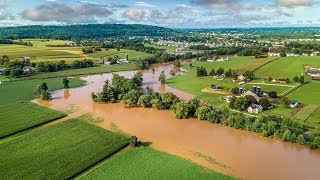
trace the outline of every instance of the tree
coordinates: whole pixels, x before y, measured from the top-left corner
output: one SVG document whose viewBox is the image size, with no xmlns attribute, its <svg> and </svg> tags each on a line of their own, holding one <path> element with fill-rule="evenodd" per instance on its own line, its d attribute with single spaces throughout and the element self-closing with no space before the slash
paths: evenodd
<svg viewBox="0 0 320 180">
<path fill-rule="evenodd" d="M 285 52 L 283 50 L 280 54 L 280 57 L 286 57 L 287 56 Z"/>
<path fill-rule="evenodd" d="M 248 95 L 244 97 L 249 101 L 250 104 L 257 104 L 257 101 L 254 96 Z"/>
<path fill-rule="evenodd" d="M 190 116 L 190 117 L 194 117 L 196 116 L 195 114 L 197 110 L 200 106 L 200 102 L 201 103 L 199 99 L 194 98 L 194 99 L 189 100 L 188 105 L 189 103 L 190 112 L 189 110 Z"/>
<path fill-rule="evenodd" d="M 283 134 L 281 139 L 286 142 L 289 141 L 290 141 L 291 134 L 290 130 L 286 130 Z"/>
<path fill-rule="evenodd" d="M 213 106 L 206 105 L 202 106 L 201 106 L 197 109 L 196 113 L 196 117 L 201 120 L 208 120 L 208 113 L 209 115 L 213 108 L 211 107 Z"/>
<path fill-rule="evenodd" d="M 64 77 L 63 82 L 64 88 L 67 89 L 69 88 L 69 80 L 65 78 Z"/>
<path fill-rule="evenodd" d="M 299 77 L 295 76 L 293 79 L 294 82 L 299 82 Z"/>
<path fill-rule="evenodd" d="M 161 83 L 161 84 L 165 84 L 166 80 L 166 76 L 164 72 L 165 71 L 162 71 L 158 79 Z"/>
<path fill-rule="evenodd" d="M 213 67 L 209 73 L 209 76 L 215 76 L 215 69 Z"/>
<path fill-rule="evenodd" d="M 44 81 L 42 84 L 38 85 L 35 91 L 35 93 L 37 96 L 38 97 L 44 100 L 49 100 L 51 97 L 50 93 L 48 92 L 48 88 L 46 83 Z"/>
<path fill-rule="evenodd" d="M 180 67 L 181 65 L 180 61 L 178 60 L 177 60 L 173 62 L 174 66 L 176 67 Z"/>
<path fill-rule="evenodd" d="M 227 78 L 228 77 L 232 77 L 233 73 L 232 75 L 232 70 L 230 68 L 226 73 Z"/>
<path fill-rule="evenodd" d="M 259 106 L 260 104 L 263 108 L 265 110 L 269 108 L 270 104 L 269 100 L 266 98 L 260 98 L 259 102 Z"/>
<path fill-rule="evenodd" d="M 142 92 L 138 90 L 134 89 L 130 91 L 123 96 L 122 100 L 124 104 L 128 107 L 132 107 L 133 105 L 137 105 L 140 97 L 142 94 Z"/>
<path fill-rule="evenodd" d="M 141 142 L 137 140 L 139 139 L 135 136 L 131 136 L 129 140 L 129 142 L 130 146 L 135 147 L 137 147 L 140 143 L 141 145 Z"/>
<path fill-rule="evenodd" d="M 180 119 L 185 119 L 189 117 L 190 111 L 190 107 L 186 104 L 182 102 L 179 102 L 173 106 L 172 110 L 175 118 Z"/>
<path fill-rule="evenodd" d="M 280 102 L 283 106 L 288 107 L 289 107 L 290 103 L 291 103 L 289 99 L 286 97 L 282 97 L 284 98 L 280 99 Z"/>
<path fill-rule="evenodd" d="M 306 144 L 306 140 L 304 138 L 302 134 L 299 134 L 296 141 L 298 144 L 305 145 Z"/>
<path fill-rule="evenodd" d="M 196 76 L 199 77 L 207 76 L 207 71 L 205 67 L 201 66 L 202 67 L 197 67 L 196 72 Z"/>
<path fill-rule="evenodd" d="M 231 92 L 234 94 L 239 94 L 239 88 L 237 87 L 235 87 L 231 89 Z"/>
<path fill-rule="evenodd" d="M 138 102 L 137 103 L 138 105 L 144 108 L 152 106 L 151 105 L 150 101 L 151 101 L 150 97 L 146 95 L 141 95 L 139 98 Z"/>
<path fill-rule="evenodd" d="M 173 76 L 177 75 L 176 74 L 174 70 L 175 69 L 171 69 L 170 71 L 170 75 Z"/>
<path fill-rule="evenodd" d="M 271 98 L 277 98 L 277 93 L 278 92 L 272 91 L 268 93 L 268 96 Z"/>
<path fill-rule="evenodd" d="M 299 80 L 300 83 L 303 84 L 305 83 L 305 79 L 304 76 L 301 76 Z"/>
<path fill-rule="evenodd" d="M 241 111 L 245 111 L 251 104 L 250 100 L 248 98 L 244 97 L 240 97 L 236 99 L 234 103 L 234 108 Z"/>
<path fill-rule="evenodd" d="M 143 78 L 142 79 L 142 74 L 138 72 L 139 73 L 135 73 L 131 80 L 138 86 L 142 86 Z"/>
<path fill-rule="evenodd" d="M 221 67 L 220 66 L 216 72 L 217 75 L 221 75 L 224 74 L 224 69 Z"/>
<path fill-rule="evenodd" d="M 170 109 L 170 107 L 178 102 L 179 102 L 179 98 L 174 94 L 170 92 L 166 92 L 161 95 L 161 99 L 163 103 L 164 107 L 164 109 Z"/>
<path fill-rule="evenodd" d="M 244 74 L 247 80 L 248 79 L 253 79 L 255 76 L 253 72 L 254 71 L 246 71 Z"/>
</svg>

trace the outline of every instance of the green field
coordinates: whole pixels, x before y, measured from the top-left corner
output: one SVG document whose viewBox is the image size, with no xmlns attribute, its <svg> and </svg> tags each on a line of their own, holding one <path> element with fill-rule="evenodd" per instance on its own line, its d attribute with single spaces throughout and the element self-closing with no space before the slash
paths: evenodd
<svg viewBox="0 0 320 180">
<path fill-rule="evenodd" d="M 166 46 L 151 44 L 143 44 L 147 47 L 152 47 L 157 49 L 161 49 L 169 51 L 175 51 L 177 47 L 170 46 Z"/>
<path fill-rule="evenodd" d="M 128 141 L 126 137 L 107 131 L 98 127 L 76 119 L 72 119 L 46 128 L 39 129 L 18 137 L 14 139 L 0 144 L 0 170 L 1 178 L 6 179 L 67 179 L 72 177 L 85 170 L 105 158 L 111 155 L 128 144 Z"/>
<path fill-rule="evenodd" d="M 126 71 L 137 70 L 137 68 L 135 64 L 133 63 L 129 63 L 127 64 L 118 64 L 110 66 L 102 65 L 98 65 L 94 67 L 79 69 L 74 69 L 62 71 L 54 72 L 40 73 L 29 76 L 24 79 L 42 79 L 60 77 L 66 77 L 82 75 L 88 75 L 95 74 L 108 73 L 115 72 Z"/>
<path fill-rule="evenodd" d="M 46 82 L 49 88 L 49 90 L 53 90 L 62 89 L 63 87 L 62 78 L 51 78 L 53 79 L 38 80 L 16 81 L 12 82 L 8 82 L 4 84 L 0 85 L 0 105 L 6 105 L 23 101 L 29 101 L 35 98 L 34 92 L 37 86 L 43 82 Z M 76 87 L 81 86 L 86 82 L 77 78 L 69 78 L 70 81 L 69 86 L 72 87 Z"/>
<path fill-rule="evenodd" d="M 213 179 L 217 180 L 228 179 L 233 179 L 233 178 L 202 167 L 190 161 L 179 158 L 153 149 L 149 147 L 142 146 L 137 148 L 132 148 L 118 154 L 108 159 L 96 169 L 81 177 L 79 179 L 124 179 L 150 179 L 154 180 L 161 179 Z"/>
<path fill-rule="evenodd" d="M 279 59 L 268 64 L 267 64 L 255 72 L 255 76 L 261 81 L 262 80 L 268 79 L 269 77 L 276 78 L 288 78 L 291 82 L 295 76 L 300 76 L 303 72 L 304 74 L 304 65 L 308 64 L 309 65 L 320 67 L 320 57 L 310 57 L 300 56 L 298 57 L 291 57 L 279 58 Z"/>
<path fill-rule="evenodd" d="M 248 84 L 244 86 L 246 89 L 251 90 L 254 85 L 256 86 L 260 86 L 261 88 L 261 90 L 269 92 L 272 91 L 278 92 L 276 93 L 279 95 L 283 93 L 292 88 L 293 87 L 285 86 L 270 85 L 264 84 Z"/>
<path fill-rule="evenodd" d="M 307 106 L 302 109 L 294 116 L 295 118 L 300 120 L 304 122 L 305 121 L 320 107 L 315 105 L 310 105 L 308 106 Z"/>
<path fill-rule="evenodd" d="M 316 132 L 319 133 L 320 131 L 319 132 L 320 128 L 320 108 L 317 109 L 317 110 L 313 112 L 309 118 L 307 119 L 306 124 L 308 126 L 314 129 L 316 129 Z"/>
<path fill-rule="evenodd" d="M 58 119 L 65 116 L 67 114 L 39 106 L 35 104 L 26 102 L 27 103 L 20 103 L 9 105 L 4 106 L 0 106 L 1 111 L 0 114 L 0 138 L 9 135 L 29 128 L 40 124 Z"/>
<path fill-rule="evenodd" d="M 143 58 L 149 57 L 152 55 L 147 53 L 134 51 L 135 50 L 130 50 L 122 49 L 118 52 L 117 49 L 110 49 L 107 51 L 104 50 L 88 54 L 83 54 L 82 49 L 87 47 L 79 47 L 81 46 L 73 47 L 49 47 L 45 45 L 62 45 L 66 43 L 70 43 L 70 41 L 52 40 L 47 41 L 40 39 L 23 39 L 24 42 L 32 42 L 34 46 L 10 45 L 0 45 L 0 56 L 5 55 L 9 56 L 9 58 L 14 59 L 26 57 L 26 56 L 31 57 L 31 62 L 50 61 L 56 61 L 63 60 L 67 62 L 83 59 L 91 59 L 95 60 L 96 58 L 109 57 L 113 57 L 117 55 L 121 58 L 125 58 L 125 55 L 128 54 L 130 60 L 137 60 Z"/>
<path fill-rule="evenodd" d="M 320 86 L 320 81 L 312 81 L 308 83 L 297 89 L 291 93 L 286 96 L 290 99 L 292 99 L 297 100 L 305 104 L 309 104 L 320 105 L 320 98 L 319 94 Z"/>
</svg>

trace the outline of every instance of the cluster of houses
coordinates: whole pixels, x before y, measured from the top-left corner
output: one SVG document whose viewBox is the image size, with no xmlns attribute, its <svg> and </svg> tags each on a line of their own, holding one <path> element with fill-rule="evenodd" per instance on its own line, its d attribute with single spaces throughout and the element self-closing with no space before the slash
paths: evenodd
<svg viewBox="0 0 320 180">
<path fill-rule="evenodd" d="M 274 83 L 279 83 L 283 84 L 288 83 L 288 79 L 278 78 L 274 78 L 270 81 Z"/>
<path fill-rule="evenodd" d="M 227 58 L 219 57 L 216 57 L 212 58 L 208 58 L 207 61 L 210 62 L 220 62 L 229 61 L 229 60 L 228 56 Z"/>
<path fill-rule="evenodd" d="M 305 72 L 310 76 L 312 80 L 320 80 L 320 68 L 313 67 L 308 65 L 306 65 L 305 68 Z"/>
<path fill-rule="evenodd" d="M 313 52 L 311 54 L 303 53 L 302 56 L 318 56 L 319 54 L 319 52 L 317 51 Z M 276 53 L 270 52 L 269 51 L 268 56 L 276 57 L 280 57 L 280 53 Z M 289 57 L 296 57 L 301 55 L 298 54 L 290 53 L 286 53 L 286 56 Z"/>
<path fill-rule="evenodd" d="M 176 48 L 176 51 L 175 52 L 171 52 L 167 51 L 168 54 L 183 55 L 187 53 L 192 53 L 194 55 L 201 54 L 205 51 L 201 50 L 194 50 L 186 48 Z"/>
</svg>

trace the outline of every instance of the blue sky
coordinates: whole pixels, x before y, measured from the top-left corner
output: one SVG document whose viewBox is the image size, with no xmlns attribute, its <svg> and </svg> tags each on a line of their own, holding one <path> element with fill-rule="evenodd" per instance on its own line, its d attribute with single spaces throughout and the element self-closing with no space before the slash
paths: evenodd
<svg viewBox="0 0 320 180">
<path fill-rule="evenodd" d="M 263 27 L 286 26 L 320 26 L 320 16 L 318 16 L 320 9 L 320 0 L 240 0 L 0 0 L 0 26 L 31 25 L 55 25 L 78 24 L 101 23 L 113 23 L 146 24 L 163 26 L 168 27 L 210 28 L 221 27 Z"/>
</svg>

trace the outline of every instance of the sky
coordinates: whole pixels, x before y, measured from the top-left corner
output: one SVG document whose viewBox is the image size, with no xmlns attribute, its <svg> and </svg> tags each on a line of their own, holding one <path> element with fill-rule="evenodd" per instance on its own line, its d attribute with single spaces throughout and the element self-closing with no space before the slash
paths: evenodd
<svg viewBox="0 0 320 180">
<path fill-rule="evenodd" d="M 320 8 L 320 0 L 219 0 L 0 0 L 0 26 L 40 25 L 59 25 L 108 23 L 145 24 L 176 28 L 209 28 L 232 27 L 261 27 L 320 26 L 320 18 L 319 14 Z"/>
</svg>

